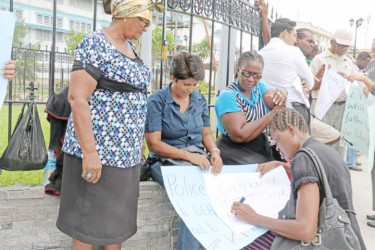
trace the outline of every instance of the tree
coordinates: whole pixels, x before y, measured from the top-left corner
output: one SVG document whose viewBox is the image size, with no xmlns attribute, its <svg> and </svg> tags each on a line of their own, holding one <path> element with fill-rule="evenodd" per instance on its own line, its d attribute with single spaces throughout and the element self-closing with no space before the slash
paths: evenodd
<svg viewBox="0 0 375 250">
<path fill-rule="evenodd" d="M 14 30 L 13 42 L 13 46 L 15 47 L 20 46 L 21 43 L 22 45 L 23 40 L 25 37 L 27 33 L 27 28 L 23 22 L 19 23 L 17 21 L 17 23 Z"/>
<path fill-rule="evenodd" d="M 204 61 L 209 57 L 210 53 L 210 48 L 208 42 L 209 41 L 205 38 L 204 38 L 198 43 L 193 44 L 192 48 L 192 52 L 202 59 L 202 61 Z"/>
<path fill-rule="evenodd" d="M 162 35 L 162 28 L 159 26 L 152 31 L 152 44 L 153 61 L 154 63 L 158 55 L 161 55 L 162 41 L 163 40 Z M 174 50 L 174 39 L 173 34 L 171 30 L 168 30 L 166 34 L 167 46 L 168 44 L 168 50 L 170 51 Z"/>
<path fill-rule="evenodd" d="M 81 31 L 76 31 L 71 27 L 69 36 L 65 36 L 65 39 L 64 37 L 67 47 L 67 53 L 69 53 L 73 58 L 74 54 L 74 51 L 79 43 L 82 41 L 85 36 L 85 32 Z"/>
</svg>

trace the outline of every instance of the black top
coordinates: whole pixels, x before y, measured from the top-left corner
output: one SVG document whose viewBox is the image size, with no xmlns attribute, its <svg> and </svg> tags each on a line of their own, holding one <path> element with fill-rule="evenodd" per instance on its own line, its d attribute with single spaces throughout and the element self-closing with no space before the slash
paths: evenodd
<svg viewBox="0 0 375 250">
<path fill-rule="evenodd" d="M 316 153 L 324 167 L 331 190 L 333 198 L 335 198 L 343 209 L 347 211 L 353 228 L 361 244 L 361 248 L 365 250 L 365 247 L 354 211 L 352 196 L 351 177 L 348 168 L 339 153 L 334 149 L 310 137 L 303 146 L 305 148 L 311 148 Z M 298 197 L 298 188 L 301 184 L 318 182 L 320 190 L 320 202 L 322 202 L 324 195 L 324 191 L 321 187 L 318 174 L 311 158 L 306 153 L 297 153 L 292 163 L 291 171 L 292 175 L 292 179 L 291 184 L 293 188 L 295 201 Z"/>
</svg>

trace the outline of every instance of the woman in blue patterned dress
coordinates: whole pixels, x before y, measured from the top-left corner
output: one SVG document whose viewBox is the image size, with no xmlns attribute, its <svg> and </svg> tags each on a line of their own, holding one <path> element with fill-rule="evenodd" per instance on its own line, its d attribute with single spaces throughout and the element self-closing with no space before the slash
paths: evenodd
<svg viewBox="0 0 375 250">
<path fill-rule="evenodd" d="M 137 209 L 141 153 L 143 142 L 146 113 L 146 96 L 145 91 L 150 82 L 150 71 L 139 57 L 131 40 L 138 40 L 150 23 L 152 10 L 159 7 L 147 0 L 118 0 L 108 1 L 104 0 L 104 10 L 113 16 L 111 24 L 106 28 L 86 36 L 75 50 L 73 69 L 70 82 L 68 98 L 73 112 L 69 119 L 63 147 L 65 153 L 61 200 L 57 226 L 60 230 L 73 238 L 73 249 L 92 249 L 94 245 L 104 245 L 106 249 L 121 249 L 121 243 L 137 232 Z"/>
<path fill-rule="evenodd" d="M 270 87 L 267 83 L 259 82 L 262 76 L 262 72 L 264 63 L 263 58 L 255 52 L 243 52 L 238 61 L 238 76 L 233 83 L 229 85 L 227 89 L 222 91 L 216 101 L 215 105 L 215 109 L 218 120 L 218 128 L 221 134 L 217 141 L 217 144 L 222 153 L 221 155 L 224 165 L 249 164 L 265 162 L 271 160 L 271 149 L 267 146 L 266 137 L 263 132 L 269 124 L 273 116 L 278 109 L 284 105 L 287 93 L 285 89 L 275 89 Z"/>
</svg>

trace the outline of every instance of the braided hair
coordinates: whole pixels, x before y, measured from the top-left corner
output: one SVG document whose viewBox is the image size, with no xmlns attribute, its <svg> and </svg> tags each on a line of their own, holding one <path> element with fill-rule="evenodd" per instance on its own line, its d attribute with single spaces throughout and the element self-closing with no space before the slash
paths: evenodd
<svg viewBox="0 0 375 250">
<path fill-rule="evenodd" d="M 302 115 L 297 111 L 293 109 L 285 108 L 283 108 L 278 111 L 273 118 L 270 124 L 270 129 L 281 131 L 285 131 L 287 129 L 288 125 L 292 125 L 296 127 L 303 133 L 309 134 L 309 130 L 306 122 Z"/>
</svg>

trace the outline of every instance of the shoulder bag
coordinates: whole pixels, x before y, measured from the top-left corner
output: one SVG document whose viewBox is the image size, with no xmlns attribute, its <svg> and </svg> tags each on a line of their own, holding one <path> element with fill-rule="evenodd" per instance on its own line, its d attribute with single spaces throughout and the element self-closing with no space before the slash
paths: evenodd
<svg viewBox="0 0 375 250">
<path fill-rule="evenodd" d="M 307 154 L 313 161 L 319 176 L 321 186 L 324 190 L 325 196 L 320 206 L 319 211 L 318 229 L 315 238 L 312 242 L 306 242 L 289 239 L 281 236 L 276 236 L 271 248 L 272 249 L 338 249 L 342 250 L 351 249 L 361 249 L 358 238 L 351 226 L 350 220 L 345 210 L 341 207 L 336 199 L 332 197 L 331 191 L 324 168 L 319 158 L 313 150 L 309 148 L 303 148 L 298 151 L 303 152 Z M 296 213 L 295 202 L 293 192 L 291 192 L 291 196 L 284 209 L 279 214 L 279 218 L 284 219 L 295 219 L 295 211 Z"/>
</svg>

